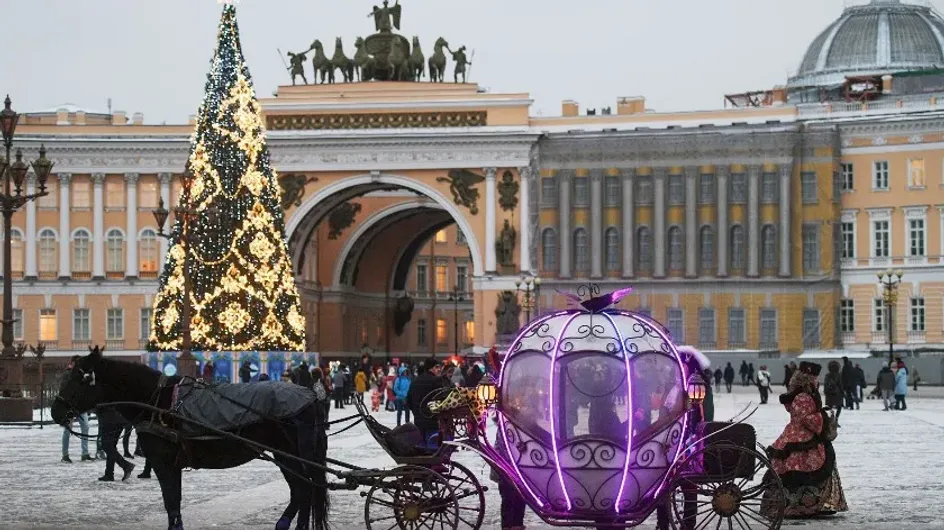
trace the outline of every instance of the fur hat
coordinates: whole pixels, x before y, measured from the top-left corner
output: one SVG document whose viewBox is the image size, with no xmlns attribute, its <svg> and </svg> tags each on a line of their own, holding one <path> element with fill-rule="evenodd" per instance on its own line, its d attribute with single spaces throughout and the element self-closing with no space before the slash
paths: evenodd
<svg viewBox="0 0 944 530">
<path fill-rule="evenodd" d="M 705 355 L 696 349 L 690 346 L 679 346 L 677 350 L 679 354 L 690 361 L 694 360 L 698 365 L 701 370 L 707 369 L 710 365 L 710 359 Z"/>
<path fill-rule="evenodd" d="M 429 358 L 423 361 L 423 371 L 428 372 L 441 364 L 435 359 L 433 358 Z"/>
<path fill-rule="evenodd" d="M 818 377 L 822 369 L 822 365 L 806 361 L 800 362 L 799 370 L 805 373 L 807 373 L 815 377 Z"/>
</svg>

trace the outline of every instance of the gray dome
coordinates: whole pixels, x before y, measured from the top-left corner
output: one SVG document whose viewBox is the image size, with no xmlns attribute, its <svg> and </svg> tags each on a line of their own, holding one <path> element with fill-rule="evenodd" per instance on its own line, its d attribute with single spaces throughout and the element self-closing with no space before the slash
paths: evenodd
<svg viewBox="0 0 944 530">
<path fill-rule="evenodd" d="M 944 67 L 944 20 L 929 7 L 901 3 L 897 0 L 871 0 L 869 4 L 847 8 L 839 18 L 816 37 L 806 53 L 797 74 L 787 84 L 794 87 L 831 85 L 841 83 L 846 76 L 863 75 L 880 75 L 904 71 Z"/>
</svg>

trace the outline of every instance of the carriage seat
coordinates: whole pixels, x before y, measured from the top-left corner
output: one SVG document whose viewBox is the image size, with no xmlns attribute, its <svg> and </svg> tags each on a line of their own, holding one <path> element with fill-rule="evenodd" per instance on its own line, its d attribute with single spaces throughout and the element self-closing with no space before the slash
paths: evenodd
<svg viewBox="0 0 944 530">
<path fill-rule="evenodd" d="M 431 456 L 436 453 L 436 449 L 431 449 L 425 446 L 422 433 L 413 423 L 406 423 L 383 433 L 383 438 L 387 447 L 392 454 L 399 457 L 414 457 Z"/>
</svg>

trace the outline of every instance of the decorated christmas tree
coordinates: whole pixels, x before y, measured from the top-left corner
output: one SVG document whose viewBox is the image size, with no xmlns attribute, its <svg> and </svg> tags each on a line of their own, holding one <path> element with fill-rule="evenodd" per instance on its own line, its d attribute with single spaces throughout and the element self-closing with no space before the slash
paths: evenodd
<svg viewBox="0 0 944 530">
<path fill-rule="evenodd" d="M 184 238 L 184 216 L 175 217 L 168 255 L 161 275 L 159 293 L 155 298 L 149 350 L 178 351 L 182 344 L 182 326 L 185 280 L 189 280 L 192 350 L 197 351 L 304 351 L 305 327 L 285 237 L 285 227 L 276 172 L 270 166 L 260 105 L 256 99 L 250 75 L 241 49 L 234 5 L 225 5 L 219 29 L 218 43 L 210 68 L 205 93 L 191 141 L 189 171 L 192 177 L 180 192 L 179 205 L 193 213 L 186 228 L 189 237 Z"/>
</svg>

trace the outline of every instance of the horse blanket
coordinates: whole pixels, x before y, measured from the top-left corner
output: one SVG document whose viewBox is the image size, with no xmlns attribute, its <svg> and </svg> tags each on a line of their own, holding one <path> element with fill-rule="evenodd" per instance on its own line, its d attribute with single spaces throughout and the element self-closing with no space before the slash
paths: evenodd
<svg viewBox="0 0 944 530">
<path fill-rule="evenodd" d="M 268 419 L 281 420 L 295 416 L 316 401 L 316 396 L 313 390 L 296 384 L 277 381 L 263 381 L 250 383 L 205 385 L 201 383 L 180 385 L 175 393 L 175 402 L 172 409 L 184 417 L 220 430 L 232 431 Z M 195 424 L 188 422 L 181 422 L 180 430 L 185 435 L 195 435 L 208 434 L 206 430 Z"/>
</svg>

